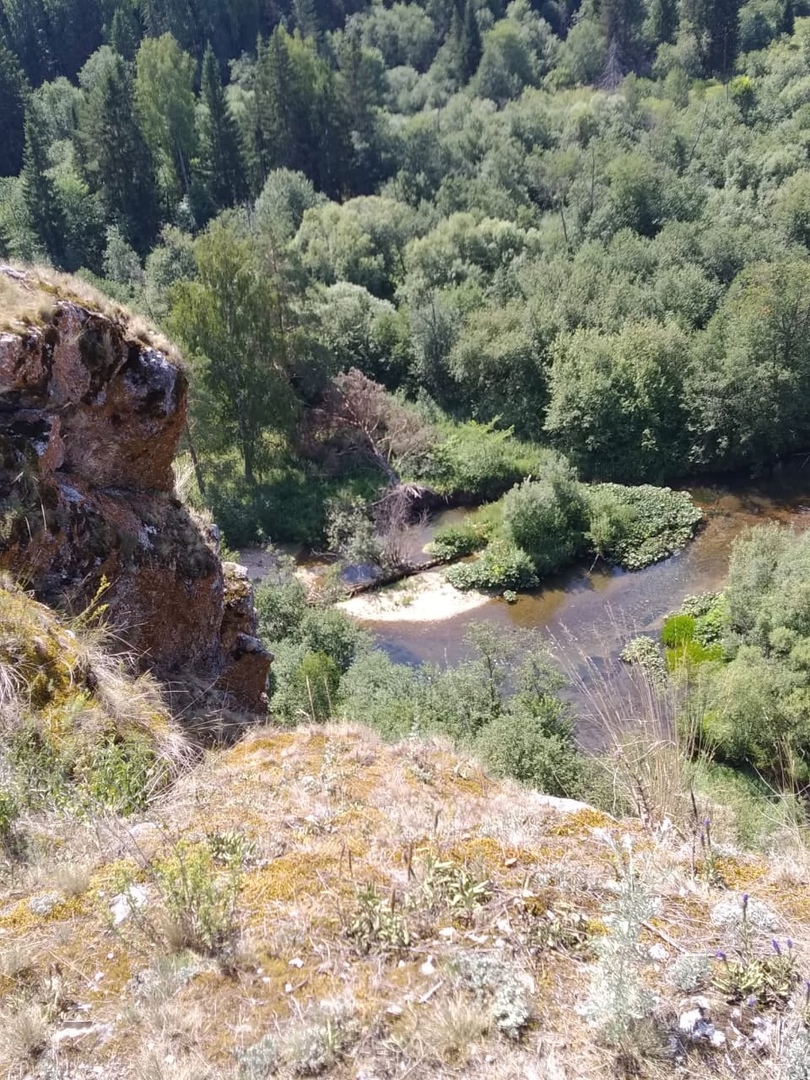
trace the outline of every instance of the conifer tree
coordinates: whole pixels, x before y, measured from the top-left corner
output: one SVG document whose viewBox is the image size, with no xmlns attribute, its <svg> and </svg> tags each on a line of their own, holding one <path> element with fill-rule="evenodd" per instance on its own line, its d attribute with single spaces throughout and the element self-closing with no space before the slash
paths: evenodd
<svg viewBox="0 0 810 1080">
<path fill-rule="evenodd" d="M 133 99 L 133 82 L 129 66 L 121 56 L 112 53 L 102 67 L 97 79 L 81 103 L 75 143 L 79 165 L 91 189 L 100 192 L 109 218 L 120 224 L 128 240 L 141 252 L 145 251 L 154 237 L 157 224 L 157 202 L 153 160 L 135 119 Z"/>
<path fill-rule="evenodd" d="M 32 102 L 26 110 L 25 125 L 25 142 L 21 177 L 23 194 L 32 228 L 55 265 L 61 265 L 64 257 L 66 224 L 63 210 L 59 202 L 54 184 L 47 171 L 50 167 L 47 138 L 44 124 Z"/>
<path fill-rule="evenodd" d="M 454 10 L 450 33 L 455 55 L 455 73 L 460 85 L 466 85 L 477 71 L 482 56 L 482 41 L 472 0 L 466 0 L 463 7 L 457 3 Z"/>
<path fill-rule="evenodd" d="M 109 39 L 112 48 L 126 59 L 130 60 L 134 59 L 141 36 L 141 27 L 134 11 L 129 5 L 117 7 L 110 26 Z"/>
<path fill-rule="evenodd" d="M 247 188 L 237 126 L 227 101 L 221 80 L 217 60 L 209 42 L 203 60 L 201 82 L 201 101 L 203 108 L 200 120 L 200 150 L 204 180 L 213 207 L 218 210 L 234 204 L 247 197 Z"/>
<path fill-rule="evenodd" d="M 22 164 L 24 140 L 25 104 L 28 90 L 25 79 L 15 56 L 0 37 L 0 101 L 3 105 L 0 109 L 0 176 L 12 176 L 18 174 Z"/>
</svg>

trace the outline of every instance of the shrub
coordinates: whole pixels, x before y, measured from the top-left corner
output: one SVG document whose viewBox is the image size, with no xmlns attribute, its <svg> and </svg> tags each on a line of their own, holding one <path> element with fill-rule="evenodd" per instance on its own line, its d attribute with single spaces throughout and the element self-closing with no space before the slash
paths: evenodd
<svg viewBox="0 0 810 1080">
<path fill-rule="evenodd" d="M 545 716 L 522 711 L 504 713 L 485 726 L 475 741 L 474 751 L 497 776 L 510 776 L 547 794 L 564 797 L 576 797 L 581 794 L 582 776 L 582 760 L 571 735 L 567 738 L 553 730 L 553 722 L 559 713 L 560 705 L 555 698 L 548 703 L 552 724 Z"/>
<path fill-rule="evenodd" d="M 449 525 L 437 530 L 430 547 L 432 553 L 438 557 L 448 561 L 452 561 L 474 553 L 486 545 L 486 541 L 472 525 L 466 523 L 459 525 Z"/>
<path fill-rule="evenodd" d="M 519 1038 L 533 1017 L 532 980 L 516 967 L 514 960 L 511 965 L 497 956 L 484 953 L 467 953 L 458 957 L 455 962 L 458 979 L 461 986 L 472 991 L 487 1004 L 492 1019 L 499 1030 L 513 1040 Z"/>
<path fill-rule="evenodd" d="M 592 976 L 589 995 L 584 1011 L 587 1018 L 598 1027 L 607 1044 L 630 1051 L 636 1027 L 651 1015 L 655 1002 L 653 994 L 645 988 L 639 976 L 639 969 L 647 961 L 647 951 L 641 940 L 645 922 L 656 913 L 658 905 L 638 877 L 629 845 L 624 851 L 612 844 L 620 874 L 616 899 L 604 919 L 609 932 L 593 943 L 599 959 Z"/>
<path fill-rule="evenodd" d="M 417 713 L 416 693 L 417 671 L 409 666 L 394 663 L 384 652 L 375 649 L 357 659 L 341 681 L 341 711 L 349 721 L 362 721 L 388 739 L 398 739 L 408 735 L 414 729 Z"/>
<path fill-rule="evenodd" d="M 322 652 L 312 652 L 303 644 L 282 643 L 278 648 L 271 674 L 271 713 L 280 721 L 287 724 L 306 722 L 320 723 L 329 719 L 337 702 L 341 676 L 340 669 L 333 658 Z"/>
<path fill-rule="evenodd" d="M 586 548 L 587 511 L 581 488 L 570 469 L 562 463 L 552 463 L 542 478 L 536 481 L 527 480 L 512 489 L 503 499 L 503 524 L 505 537 L 529 556 L 536 571 L 541 575 L 553 573 L 577 558 Z"/>
<path fill-rule="evenodd" d="M 630 570 L 641 569 L 678 551 L 690 540 L 703 516 L 688 493 L 650 485 L 631 487 L 615 484 L 601 484 L 586 489 L 590 518 L 590 540 L 599 555 Z"/>
<path fill-rule="evenodd" d="M 429 464 L 416 478 L 430 485 L 440 493 L 482 502 L 496 499 L 525 476 L 531 474 L 536 475 L 551 452 L 533 444 L 521 442 L 513 437 L 511 430 L 496 430 L 493 423 L 483 424 L 470 421 L 460 425 L 446 424 L 447 437 L 435 450 Z"/>
<path fill-rule="evenodd" d="M 371 639 L 370 635 L 359 627 L 351 618 L 342 611 L 333 609 L 309 608 L 300 623 L 296 639 L 311 652 L 323 654 L 333 660 L 340 672 L 345 673 L 355 658 L 370 647 Z"/>
<path fill-rule="evenodd" d="M 130 814 L 144 810 L 148 804 L 151 793 L 161 786 L 160 771 L 153 748 L 143 735 L 131 734 L 121 740 L 109 735 L 101 739 L 97 745 L 91 747 L 87 754 L 84 768 L 80 770 L 91 798 L 121 814 Z"/>
<path fill-rule="evenodd" d="M 231 862 L 225 870 L 221 870 L 209 846 L 182 841 L 177 844 L 169 857 L 153 866 L 153 871 L 167 919 L 166 934 L 175 949 L 187 948 L 205 955 L 216 955 L 228 947 L 236 936 L 237 928 L 235 906 L 239 882 L 239 871 Z"/>
<path fill-rule="evenodd" d="M 13 828 L 20 815 L 20 808 L 17 800 L 8 789 L 0 788 L 0 846 L 7 844 L 10 840 Z"/>
<path fill-rule="evenodd" d="M 684 993 L 691 994 L 703 988 L 708 982 L 711 976 L 712 968 L 711 958 L 708 954 L 696 953 L 683 953 L 676 957 L 667 973 L 667 980 L 675 987 Z"/>
<path fill-rule="evenodd" d="M 462 590 L 473 589 L 498 591 L 507 590 L 523 591 L 537 587 L 539 581 L 531 559 L 524 551 L 506 540 L 494 540 L 487 547 L 481 556 L 473 562 L 457 564 L 446 571 L 446 578 L 455 587 Z"/>
<path fill-rule="evenodd" d="M 306 589 L 302 582 L 295 578 L 279 582 L 265 580 L 255 591 L 255 606 L 258 618 L 259 636 L 267 643 L 273 643 L 296 634 L 307 611 L 307 596 Z"/>
</svg>

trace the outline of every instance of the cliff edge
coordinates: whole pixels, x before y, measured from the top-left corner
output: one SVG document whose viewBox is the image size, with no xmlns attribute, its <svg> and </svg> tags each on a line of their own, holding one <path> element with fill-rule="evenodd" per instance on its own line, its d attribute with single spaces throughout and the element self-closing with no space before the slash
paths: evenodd
<svg viewBox="0 0 810 1080">
<path fill-rule="evenodd" d="M 270 657 L 258 642 L 249 580 L 237 565 L 220 563 L 213 536 L 175 496 L 172 464 L 186 420 L 188 381 L 181 364 L 171 347 L 138 321 L 79 282 L 53 274 L 0 266 L 0 509 L 0 566 L 47 603 L 80 609 L 102 590 L 108 617 L 127 647 L 164 682 L 191 675 L 208 687 L 224 691 L 239 709 L 261 712 Z"/>
</svg>

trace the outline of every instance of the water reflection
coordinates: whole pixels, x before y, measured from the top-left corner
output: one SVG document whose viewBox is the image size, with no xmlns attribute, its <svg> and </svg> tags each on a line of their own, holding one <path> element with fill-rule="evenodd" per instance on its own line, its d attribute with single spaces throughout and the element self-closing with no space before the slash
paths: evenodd
<svg viewBox="0 0 810 1080">
<path fill-rule="evenodd" d="M 725 580 L 733 540 L 747 528 L 773 519 L 800 528 L 810 527 L 810 458 L 801 458 L 782 464 L 753 479 L 733 478 L 689 489 L 707 517 L 697 538 L 680 554 L 633 574 L 601 565 L 575 568 L 547 581 L 541 590 L 522 596 L 513 606 L 497 599 L 471 613 L 434 623 L 365 623 L 377 635 L 383 648 L 397 661 L 414 664 L 426 661 L 455 665 L 467 654 L 462 635 L 471 622 L 485 620 L 501 626 L 545 630 L 571 654 L 581 653 L 597 661 L 614 661 L 630 636 L 659 631 L 664 616 L 680 604 L 686 595 L 719 589 Z M 420 529 L 414 542 L 427 543 L 439 525 L 463 520 L 465 510 L 452 510 Z"/>
</svg>

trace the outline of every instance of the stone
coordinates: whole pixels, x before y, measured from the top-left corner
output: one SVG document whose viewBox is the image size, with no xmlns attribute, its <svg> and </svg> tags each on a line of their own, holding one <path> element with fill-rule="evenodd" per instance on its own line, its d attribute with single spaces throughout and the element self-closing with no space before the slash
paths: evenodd
<svg viewBox="0 0 810 1080">
<path fill-rule="evenodd" d="M 46 324 L 0 335 L 0 568 L 30 586 L 39 600 L 82 610 L 104 584 L 103 602 L 113 630 L 145 667 L 176 687 L 186 678 L 221 692 L 234 708 L 253 713 L 266 713 L 265 683 L 271 659 L 257 638 L 252 588 L 244 568 L 219 562 L 216 534 L 175 497 L 172 465 L 186 421 L 188 381 L 178 359 L 134 336 L 123 319 L 106 315 L 67 299 L 57 300 Z M 19 280 L 21 272 L 0 266 L 0 272 Z"/>
</svg>

